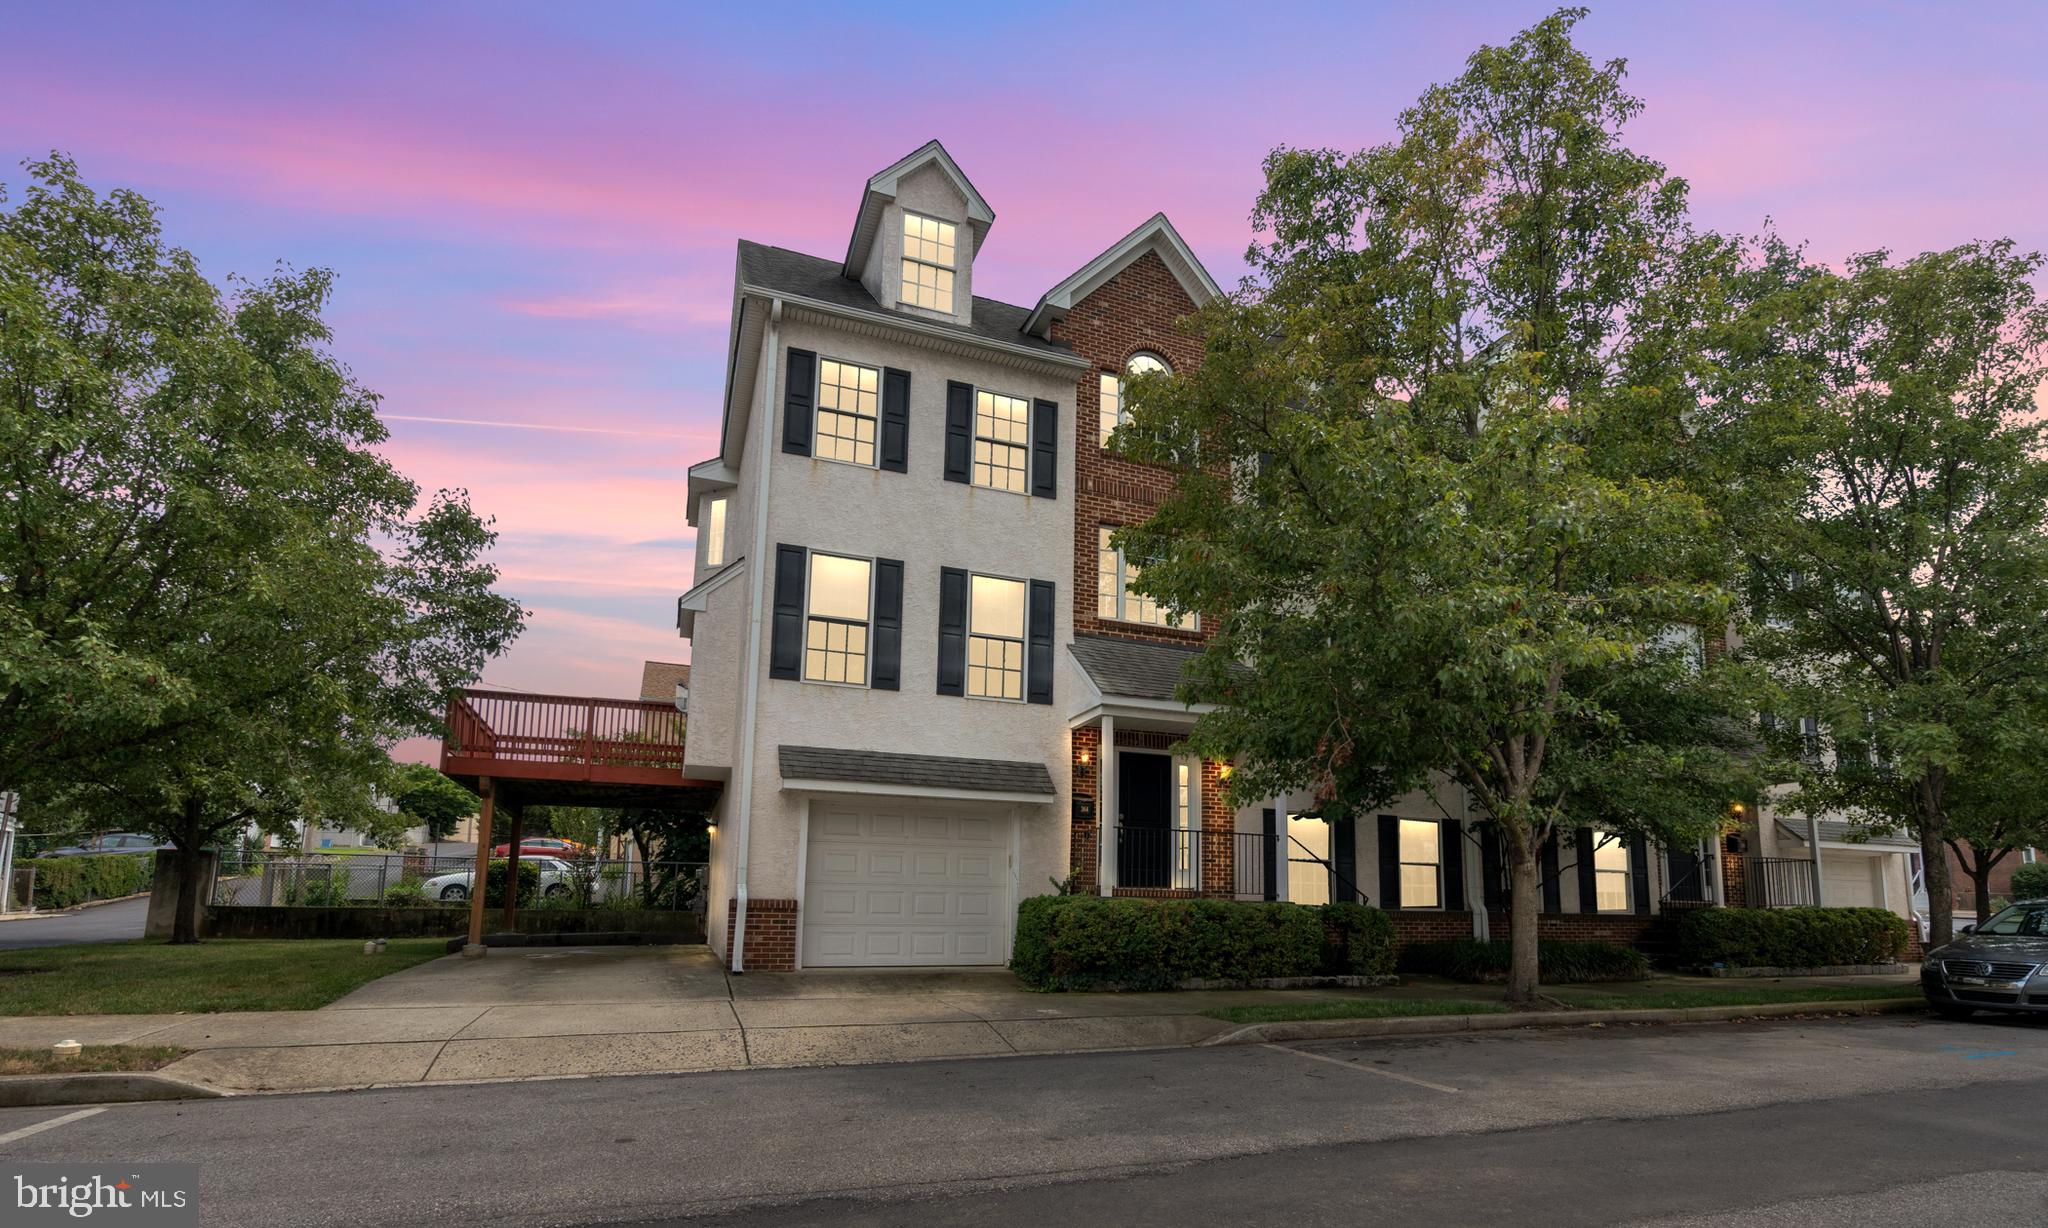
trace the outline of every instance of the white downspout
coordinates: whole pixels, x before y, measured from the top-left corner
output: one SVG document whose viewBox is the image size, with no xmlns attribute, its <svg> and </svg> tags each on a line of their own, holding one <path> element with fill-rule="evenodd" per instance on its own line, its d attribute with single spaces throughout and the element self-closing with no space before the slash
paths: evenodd
<svg viewBox="0 0 2048 1228">
<path fill-rule="evenodd" d="M 744 973 L 744 944 L 747 918 L 750 816 L 754 776 L 763 611 L 767 575 L 773 563 L 767 556 L 769 494 L 774 454 L 771 445 L 774 418 L 773 393 L 775 387 L 782 301 L 777 297 L 771 301 L 763 368 L 757 379 L 761 386 L 761 405 L 757 415 L 760 427 L 755 459 L 760 475 L 756 491 L 750 586 L 749 622 L 745 663 L 744 712 L 740 728 L 740 778 L 736 801 L 737 829 L 735 909 L 729 962 L 734 973 Z"/>
</svg>

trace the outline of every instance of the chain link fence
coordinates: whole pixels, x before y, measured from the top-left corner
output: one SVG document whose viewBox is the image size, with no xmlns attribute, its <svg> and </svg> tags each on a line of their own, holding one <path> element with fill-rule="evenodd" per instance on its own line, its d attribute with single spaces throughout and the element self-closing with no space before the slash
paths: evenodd
<svg viewBox="0 0 2048 1228">
<path fill-rule="evenodd" d="M 211 902 L 217 906 L 274 907 L 381 907 L 467 904 L 474 886 L 475 864 L 473 855 L 433 855 L 420 850 L 400 853 L 329 856 L 248 852 L 223 853 Z M 531 899 L 521 899 L 522 907 L 575 908 L 622 907 L 702 912 L 709 867 L 702 863 L 599 858 L 561 859 L 523 856 L 521 866 L 535 866 Z M 505 859 L 492 859 L 493 874 L 502 875 Z"/>
</svg>

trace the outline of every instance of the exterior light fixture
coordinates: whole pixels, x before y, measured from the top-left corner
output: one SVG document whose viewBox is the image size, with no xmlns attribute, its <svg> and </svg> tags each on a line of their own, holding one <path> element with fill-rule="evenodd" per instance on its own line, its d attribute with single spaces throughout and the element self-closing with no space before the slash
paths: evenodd
<svg viewBox="0 0 2048 1228">
<path fill-rule="evenodd" d="M 1233 765 L 1229 763 L 1225 763 L 1219 766 L 1218 773 L 1219 780 L 1228 781 L 1232 776 L 1234 769 Z"/>
</svg>

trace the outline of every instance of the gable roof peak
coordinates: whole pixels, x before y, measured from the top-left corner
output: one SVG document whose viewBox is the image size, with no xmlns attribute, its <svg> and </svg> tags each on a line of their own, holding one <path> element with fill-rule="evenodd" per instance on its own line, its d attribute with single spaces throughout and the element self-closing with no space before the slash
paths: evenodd
<svg viewBox="0 0 2048 1228">
<path fill-rule="evenodd" d="M 1067 314 L 1068 310 L 1147 252 L 1155 252 L 1198 308 L 1222 294 L 1219 287 L 1162 210 L 1154 214 L 1106 250 L 1041 296 L 1025 326 L 1025 331 L 1048 338 L 1052 325 Z"/>
<path fill-rule="evenodd" d="M 884 207 L 895 199 L 902 178 L 927 166 L 936 165 L 966 202 L 968 227 L 972 235 L 971 258 L 995 220 L 995 213 L 936 137 L 866 180 L 843 268 L 846 277 L 858 279 L 879 229 Z"/>
</svg>

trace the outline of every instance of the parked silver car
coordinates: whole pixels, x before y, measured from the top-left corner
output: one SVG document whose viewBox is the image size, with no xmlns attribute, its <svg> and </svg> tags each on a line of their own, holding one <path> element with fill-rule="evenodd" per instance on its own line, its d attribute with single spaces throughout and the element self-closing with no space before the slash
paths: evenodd
<svg viewBox="0 0 2048 1228">
<path fill-rule="evenodd" d="M 1923 991 L 1932 1009 L 1949 1018 L 1966 1018 L 1979 1009 L 2048 1014 L 2048 899 L 2011 904 L 1979 926 L 1966 926 L 1956 940 L 1927 954 L 1920 975 Z"/>
<path fill-rule="evenodd" d="M 561 859 L 540 857 L 524 857 L 521 862 L 535 865 L 539 872 L 539 889 L 542 895 L 551 898 L 567 897 L 573 889 L 574 869 Z M 474 870 L 464 870 L 427 879 L 420 885 L 427 896 L 447 901 L 465 900 L 470 895 Z M 494 866 L 505 864 L 501 860 L 492 862 Z"/>
</svg>

